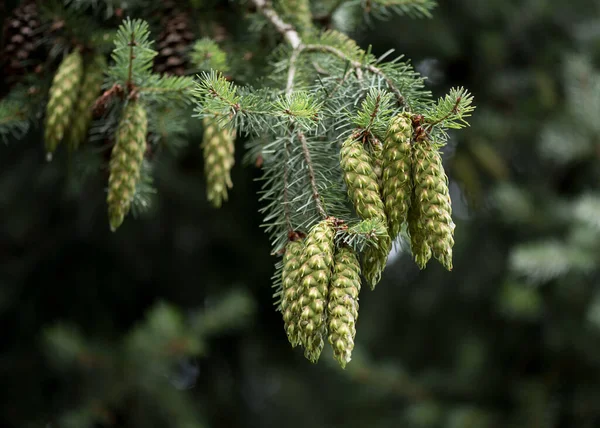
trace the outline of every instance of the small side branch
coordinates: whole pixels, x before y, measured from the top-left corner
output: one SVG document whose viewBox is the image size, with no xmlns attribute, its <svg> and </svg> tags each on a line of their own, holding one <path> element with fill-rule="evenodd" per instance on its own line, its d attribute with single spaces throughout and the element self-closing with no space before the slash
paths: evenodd
<svg viewBox="0 0 600 428">
<path fill-rule="evenodd" d="M 392 79 L 388 76 L 379 68 L 371 64 L 364 64 L 349 58 L 340 50 L 334 47 L 326 45 L 320 45 L 310 44 L 302 47 L 302 51 L 313 52 L 324 52 L 332 54 L 349 62 L 352 67 L 357 71 L 364 70 L 383 78 L 390 91 L 393 93 L 399 106 L 404 106 L 406 102 L 404 97 L 394 83 Z"/>
<path fill-rule="evenodd" d="M 135 34 L 132 30 L 129 44 L 130 48 L 129 63 L 128 75 L 127 84 L 128 89 L 130 92 L 133 88 L 133 62 L 135 58 L 134 46 L 138 45 L 137 44 L 135 40 Z"/>
<path fill-rule="evenodd" d="M 289 195 L 288 191 L 289 181 L 289 168 L 288 164 L 290 155 L 289 150 L 289 143 L 286 138 L 284 145 L 285 154 L 284 173 L 284 179 L 283 202 L 284 214 L 287 227 L 289 232 L 293 232 L 293 228 L 291 222 L 289 207 Z"/>
<path fill-rule="evenodd" d="M 319 192 L 316 183 L 315 175 L 310 153 L 307 143 L 306 138 L 304 134 L 298 131 L 298 137 L 301 143 L 303 155 L 307 165 L 309 174 L 309 179 L 312 191 L 312 195 L 319 213 L 323 218 L 327 218 L 327 214 L 322 204 Z"/>
<path fill-rule="evenodd" d="M 296 63 L 302 49 L 294 49 L 291 55 L 290 59 L 290 63 L 288 71 L 286 86 L 286 94 L 289 95 L 291 94 L 293 90 L 294 80 L 296 72 Z"/>
<path fill-rule="evenodd" d="M 283 21 L 270 5 L 270 3 L 266 0 L 252 0 L 252 2 L 263 15 L 271 22 L 278 32 L 282 34 L 294 50 L 297 49 L 301 44 L 301 40 L 299 34 L 292 25 Z"/>
</svg>

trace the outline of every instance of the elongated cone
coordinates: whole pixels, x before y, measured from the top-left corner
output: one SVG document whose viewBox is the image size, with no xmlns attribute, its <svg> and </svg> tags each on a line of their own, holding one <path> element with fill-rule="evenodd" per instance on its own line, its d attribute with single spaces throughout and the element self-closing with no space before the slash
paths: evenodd
<svg viewBox="0 0 600 428">
<path fill-rule="evenodd" d="M 379 218 L 386 221 L 386 217 L 378 183 L 377 176 L 373 168 L 373 161 L 363 146 L 362 142 L 357 139 L 352 135 L 342 144 L 340 155 L 340 162 L 348 192 L 349 197 L 353 204 L 358 215 L 363 219 Z"/>
<path fill-rule="evenodd" d="M 67 141 L 70 150 L 75 150 L 86 140 L 93 113 L 92 109 L 95 101 L 100 93 L 106 66 L 106 61 L 103 55 L 97 55 L 86 65 L 80 90 L 75 104 L 72 118 L 72 122 L 67 135 Z"/>
<path fill-rule="evenodd" d="M 356 324 L 358 316 L 358 296 L 361 288 L 360 279 L 360 267 L 358 259 L 352 247 L 345 246 L 338 249 L 335 255 L 333 273 L 329 290 L 328 319 L 329 341 L 333 349 L 334 357 L 343 368 L 351 359 L 351 354 L 354 347 L 354 340 L 356 333 Z"/>
<path fill-rule="evenodd" d="M 380 194 L 380 190 L 377 178 L 372 166 L 373 162 L 371 158 L 364 148 L 362 143 L 352 135 L 343 143 L 340 153 L 340 164 L 343 171 L 349 197 L 353 204 L 358 215 L 364 219 L 378 218 L 386 225 L 387 220 Z M 389 235 L 379 237 L 377 244 L 368 247 L 365 251 L 363 259 L 363 275 L 373 290 L 380 279 L 382 271 L 385 267 L 391 247 L 391 240 Z"/>
<path fill-rule="evenodd" d="M 372 165 L 374 173 L 377 178 L 378 186 L 382 192 L 383 186 L 382 178 L 383 176 L 383 145 L 379 139 L 374 137 L 370 139 L 369 145 L 370 149 L 370 154 L 372 161 L 373 165 Z"/>
<path fill-rule="evenodd" d="M 383 151 L 383 175 L 382 180 L 383 184 L 382 194 L 388 221 L 389 232 L 391 239 L 395 239 L 399 233 L 408 213 L 412 193 L 411 154 L 412 123 L 408 114 L 401 113 L 392 120 L 385 139 Z"/>
<path fill-rule="evenodd" d="M 410 235 L 411 251 L 416 264 L 418 265 L 420 269 L 424 269 L 428 261 L 430 260 L 432 253 L 426 238 L 419 201 L 413 196 L 411 204 L 409 208 L 407 217 L 408 225 L 408 230 Z"/>
<path fill-rule="evenodd" d="M 443 167 L 440 153 L 428 140 L 417 142 L 414 148 L 414 161 L 413 165 L 414 171 L 415 197 L 418 202 L 422 227 L 428 244 L 434 257 L 448 270 L 452 270 L 452 248 L 454 244 L 453 237 L 455 226 L 451 216 L 451 202 L 448 187 L 448 180 Z"/>
<path fill-rule="evenodd" d="M 333 267 L 334 239 L 335 233 L 332 220 L 326 219 L 316 224 L 307 235 L 301 257 L 302 263 L 299 274 L 300 278 L 301 293 L 299 301 L 300 309 L 300 316 L 299 329 L 301 342 L 305 348 L 305 357 L 313 362 L 317 361 L 323 348 L 326 335 L 326 314 L 325 310 L 328 296 L 328 289 Z"/>
<path fill-rule="evenodd" d="M 207 199 L 217 208 L 221 206 L 223 201 L 226 201 L 228 197 L 228 189 L 233 187 L 231 179 L 231 170 L 235 161 L 234 156 L 235 144 L 235 131 L 220 127 L 216 118 L 205 117 L 203 121 L 204 125 L 204 133 L 202 145 L 203 153 L 204 154 Z"/>
<path fill-rule="evenodd" d="M 80 87 L 83 75 L 83 61 L 79 51 L 74 51 L 66 57 L 61 63 L 58 68 L 49 91 L 49 99 L 46 110 L 45 129 L 45 145 L 46 151 L 50 154 L 54 152 L 59 144 L 65 136 L 72 117 L 74 107 Z"/>
<path fill-rule="evenodd" d="M 140 176 L 141 167 L 146 149 L 147 115 L 143 106 L 138 101 L 131 101 L 124 109 L 116 133 L 116 142 L 112 150 L 109 166 L 110 174 L 109 178 L 107 199 L 109 220 L 111 230 L 115 231 L 122 223 L 130 208 Z"/>
<path fill-rule="evenodd" d="M 304 247 L 302 240 L 291 241 L 287 244 L 283 258 L 282 279 L 282 290 L 281 311 L 283 315 L 284 326 L 288 339 L 294 348 L 300 343 L 300 337 L 298 325 L 300 317 L 300 304 L 299 300 L 301 292 L 300 281 L 300 269 L 302 262 L 301 254 Z"/>
</svg>

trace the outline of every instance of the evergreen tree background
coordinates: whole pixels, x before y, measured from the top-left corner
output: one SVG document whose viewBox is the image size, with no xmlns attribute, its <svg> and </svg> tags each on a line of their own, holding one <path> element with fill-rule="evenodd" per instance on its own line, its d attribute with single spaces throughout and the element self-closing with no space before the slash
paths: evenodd
<svg viewBox="0 0 600 428">
<path fill-rule="evenodd" d="M 42 129 L 17 120 L 0 149 L 1 274 L 0 313 L 4 335 L 0 357 L 0 425 L 12 427 L 195 427 L 268 426 L 553 427 L 594 427 L 600 425 L 600 289 L 598 285 L 600 270 L 600 157 L 597 119 L 600 115 L 600 10 L 594 1 L 451 0 L 440 3 L 429 20 L 392 15 L 383 21 L 371 16 L 371 24 L 352 34 L 363 48 L 371 44 L 377 56 L 392 48 L 406 55 L 428 79 L 428 88 L 441 97 L 451 86 L 466 86 L 476 97 L 478 109 L 469 128 L 453 135 L 443 150 L 457 226 L 453 272 L 435 264 L 420 272 L 404 251 L 392 258 L 376 291 L 362 290 L 356 345 L 352 360 L 343 371 L 325 352 L 319 365 L 310 364 L 286 339 L 280 314 L 274 310 L 271 285 L 274 262 L 257 201 L 259 169 L 241 166 L 242 149 L 237 154 L 228 201 L 216 211 L 206 199 L 200 133 L 190 135 L 180 150 L 165 152 L 154 166 L 154 202 L 149 213 L 128 220 L 113 234 L 107 224 L 103 175 L 76 181 L 65 156 L 46 162 Z M 248 4 L 191 1 L 185 5 L 209 11 L 194 30 L 226 43 L 231 32 L 248 32 L 247 26 L 235 25 Z M 152 36 L 166 43 L 167 13 L 149 2 L 142 18 L 154 21 Z M 82 32 L 87 21 L 63 17 L 48 33 L 57 47 L 65 40 L 64 26 Z M 71 8 L 101 2 L 115 29 L 120 25 L 119 2 L 72 1 Z M 266 51 L 246 59 L 248 76 L 261 66 Z M 13 103 L 37 102 L 35 91 L 17 97 Z M 15 9 L 17 1 L 5 1 L 2 16 Z M 353 2 L 376 7 L 391 1 Z M 13 84 L 3 78 L 3 97 Z M 169 44 L 175 51 L 187 34 Z M 319 23 L 329 24 L 314 4 Z M 27 74 L 35 73 L 35 60 Z M 338 24 L 348 24 L 348 14 Z"/>
</svg>

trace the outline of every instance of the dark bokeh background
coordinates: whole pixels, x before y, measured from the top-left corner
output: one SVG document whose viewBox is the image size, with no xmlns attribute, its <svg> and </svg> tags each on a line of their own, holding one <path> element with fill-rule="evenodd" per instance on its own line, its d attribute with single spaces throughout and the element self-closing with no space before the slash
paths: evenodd
<svg viewBox="0 0 600 428">
<path fill-rule="evenodd" d="M 129 217 L 117 233 L 110 233 L 106 219 L 102 176 L 88 182 L 76 193 L 69 177 L 66 158 L 47 163 L 41 147 L 41 130 L 30 132 L 26 139 L 0 147 L 0 327 L 0 425 L 19 427 L 296 427 L 600 427 L 600 244 L 600 154 L 596 120 L 600 115 L 600 74 L 596 65 L 600 44 L 600 7 L 596 1 L 509 0 L 452 0 L 441 2 L 430 21 L 395 18 L 354 35 L 362 46 L 372 45 L 378 55 L 392 48 L 406 55 L 430 80 L 431 91 L 440 97 L 449 87 L 463 85 L 473 92 L 478 108 L 469 129 L 457 133 L 443 153 L 450 179 L 456 226 L 455 268 L 450 274 L 434 263 L 421 273 L 405 252 L 394 257 L 375 292 L 362 290 L 355 357 L 343 372 L 326 351 L 318 365 L 311 364 L 289 346 L 272 300 L 271 280 L 274 260 L 258 213 L 256 169 L 240 167 L 243 142 L 239 140 L 230 201 L 216 211 L 205 200 L 201 153 L 195 140 L 178 155 L 164 157 L 155 172 L 158 193 L 153 211 L 136 220 Z"/>
</svg>

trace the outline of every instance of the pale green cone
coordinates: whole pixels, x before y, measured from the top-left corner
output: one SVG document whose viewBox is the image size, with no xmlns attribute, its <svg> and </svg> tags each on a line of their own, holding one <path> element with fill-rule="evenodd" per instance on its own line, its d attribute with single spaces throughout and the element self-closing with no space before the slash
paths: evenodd
<svg viewBox="0 0 600 428">
<path fill-rule="evenodd" d="M 299 300 L 301 291 L 299 277 L 302 260 L 301 256 L 304 245 L 301 240 L 292 241 L 287 244 L 283 258 L 282 279 L 282 291 L 281 310 L 284 322 L 284 326 L 288 339 L 294 348 L 300 341 L 298 325 L 300 314 Z"/>
<path fill-rule="evenodd" d="M 362 272 L 371 290 L 374 290 L 380 280 L 387 263 L 388 256 L 392 248 L 392 242 L 388 234 L 378 237 L 377 243 L 371 245 L 365 250 L 363 255 Z"/>
<path fill-rule="evenodd" d="M 340 153 L 340 162 L 348 192 L 349 197 L 353 204 L 358 215 L 364 219 L 378 218 L 386 225 L 387 220 L 380 194 L 380 189 L 376 175 L 373 169 L 373 163 L 371 158 L 364 148 L 362 143 L 352 135 L 343 143 Z M 381 274 L 385 267 L 392 244 L 390 237 L 386 235 L 380 237 L 376 245 L 372 245 L 367 248 L 363 256 L 363 274 L 372 290 L 380 280 Z"/>
<path fill-rule="evenodd" d="M 411 169 L 411 147 L 412 123 L 409 115 L 402 113 L 395 117 L 391 123 L 384 143 L 383 154 L 383 175 L 382 179 L 383 185 L 382 192 L 385 209 L 387 215 L 389 231 L 391 239 L 396 239 L 406 218 L 410 204 L 413 184 Z"/>
<path fill-rule="evenodd" d="M 71 124 L 67 134 L 67 142 L 70 150 L 75 150 L 86 140 L 93 113 L 92 109 L 95 101 L 100 94 L 102 84 L 106 67 L 106 61 L 103 55 L 96 55 L 85 67 L 83 78 L 76 103 L 74 107 Z"/>
<path fill-rule="evenodd" d="M 431 249 L 432 255 L 448 270 L 452 270 L 452 248 L 454 244 L 453 234 L 455 226 L 451 216 L 451 202 L 448 187 L 448 179 L 443 168 L 441 155 L 435 147 L 428 141 L 421 141 L 416 144 L 414 150 L 414 171 L 415 197 L 420 205 L 421 222 L 427 243 Z"/>
<path fill-rule="evenodd" d="M 49 100 L 46 108 L 46 112 L 44 134 L 45 147 L 48 154 L 53 153 L 66 135 L 72 116 L 83 75 L 83 62 L 81 54 L 76 50 L 63 59 L 58 68 L 49 91 Z"/>
<path fill-rule="evenodd" d="M 370 155 L 372 160 L 372 164 L 373 170 L 377 179 L 378 185 L 381 191 L 383 188 L 382 178 L 383 172 L 383 145 L 379 139 L 373 137 L 370 140 L 369 148 L 370 146 Z"/>
<path fill-rule="evenodd" d="M 373 163 L 371 158 L 364 148 L 362 143 L 352 135 L 342 144 L 340 155 L 340 162 L 348 192 L 349 197 L 353 204 L 358 215 L 363 219 L 379 218 L 386 222 L 386 217 L 378 183 L 377 177 L 373 169 Z"/>
<path fill-rule="evenodd" d="M 329 290 L 329 300 L 327 314 L 329 335 L 328 339 L 333 349 L 334 357 L 340 364 L 344 368 L 351 359 L 351 354 L 354 347 L 354 340 L 356 333 L 356 324 L 358 316 L 358 296 L 361 288 L 360 279 L 360 267 L 358 259 L 352 247 L 343 246 L 337 250 L 334 259 L 333 273 Z"/>
<path fill-rule="evenodd" d="M 233 184 L 231 180 L 231 170 L 235 162 L 234 154 L 235 146 L 235 131 L 221 128 L 216 117 L 205 117 L 203 120 L 204 128 L 204 132 L 202 145 L 205 169 L 207 198 L 215 208 L 219 208 L 228 197 L 228 189 L 232 188 Z"/>
<path fill-rule="evenodd" d="M 416 264 L 418 265 L 420 269 L 424 269 L 428 261 L 430 260 L 432 253 L 426 238 L 424 227 L 421 220 L 420 204 L 413 195 L 412 202 L 409 208 L 407 217 L 409 236 L 410 234 L 411 251 Z"/>
<path fill-rule="evenodd" d="M 303 262 L 299 272 L 300 278 L 301 293 L 299 301 L 300 311 L 300 319 L 299 328 L 301 341 L 305 348 L 305 356 L 313 362 L 317 361 L 321 353 L 326 335 L 326 314 L 325 310 L 328 296 L 328 290 L 333 264 L 334 240 L 335 232 L 332 220 L 326 219 L 316 224 L 310 231 L 305 240 L 301 258 Z"/>
<path fill-rule="evenodd" d="M 129 211 L 136 187 L 140 179 L 140 173 L 146 147 L 147 121 L 147 115 L 143 106 L 138 101 L 130 101 L 124 109 L 115 136 L 115 144 L 112 150 L 109 166 L 110 172 L 107 197 L 108 213 L 111 230 L 115 231 L 122 223 Z"/>
</svg>

